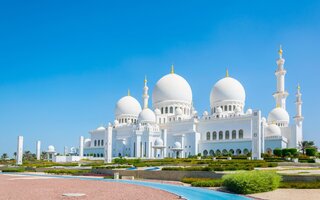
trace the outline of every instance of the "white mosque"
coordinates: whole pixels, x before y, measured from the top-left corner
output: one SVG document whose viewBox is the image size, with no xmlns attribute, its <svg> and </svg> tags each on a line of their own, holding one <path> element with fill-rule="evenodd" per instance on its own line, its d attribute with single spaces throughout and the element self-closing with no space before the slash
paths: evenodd
<svg viewBox="0 0 320 200">
<path fill-rule="evenodd" d="M 115 105 L 115 120 L 106 127 L 102 126 L 90 132 L 90 138 L 82 140 L 83 152 L 82 156 L 97 159 L 103 159 L 107 162 L 111 162 L 112 158 L 122 156 L 140 158 L 162 158 L 166 157 L 183 158 L 201 153 L 201 155 L 224 155 L 229 154 L 238 155 L 251 153 L 252 159 L 261 159 L 261 153 L 271 152 L 276 148 L 295 148 L 302 139 L 302 106 L 300 86 L 297 87 L 296 100 L 296 114 L 293 118 L 294 123 L 290 123 L 290 117 L 286 109 L 286 100 L 288 93 L 285 89 L 285 79 L 286 71 L 284 67 L 285 61 L 282 56 L 282 48 L 279 52 L 279 58 L 276 62 L 278 67 L 275 73 L 277 81 L 277 89 L 273 96 L 277 105 L 269 114 L 267 118 L 263 117 L 260 110 L 245 109 L 246 94 L 243 85 L 237 80 L 229 75 L 227 70 L 226 76 L 218 81 L 213 87 L 210 94 L 210 111 L 205 111 L 200 116 L 192 104 L 192 89 L 186 80 L 174 72 L 173 65 L 170 73 L 161 78 L 154 87 L 152 97 L 152 107 L 148 105 L 149 98 L 147 82 L 145 78 L 142 98 L 144 103 L 142 109 L 138 100 L 128 94 L 120 99 Z"/>
</svg>

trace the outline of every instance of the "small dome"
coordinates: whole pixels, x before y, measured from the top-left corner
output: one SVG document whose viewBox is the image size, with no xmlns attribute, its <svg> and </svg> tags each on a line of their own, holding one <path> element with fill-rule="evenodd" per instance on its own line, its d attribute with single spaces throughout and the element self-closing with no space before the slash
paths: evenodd
<svg viewBox="0 0 320 200">
<path fill-rule="evenodd" d="M 95 130 L 100 131 L 105 130 L 105 127 L 101 126 L 99 127 Z"/>
<path fill-rule="evenodd" d="M 176 149 L 180 149 L 182 146 L 180 142 L 175 142 L 174 145 L 175 150 Z"/>
<path fill-rule="evenodd" d="M 179 108 L 177 108 L 176 111 L 176 115 L 182 115 L 183 113 L 181 109 Z"/>
<path fill-rule="evenodd" d="M 155 109 L 154 111 L 156 115 L 160 115 L 161 113 L 160 109 L 156 108 L 158 109 Z"/>
<path fill-rule="evenodd" d="M 114 120 L 114 125 L 117 125 L 115 126 L 119 125 L 119 121 L 118 120 Z"/>
<path fill-rule="evenodd" d="M 206 111 L 204 111 L 203 114 L 203 116 L 208 116 L 208 112 Z"/>
<path fill-rule="evenodd" d="M 253 111 L 251 110 L 253 109 L 248 109 L 246 112 L 246 114 L 251 115 Z"/>
<path fill-rule="evenodd" d="M 49 145 L 48 148 L 47 152 L 55 152 L 55 147 L 53 145 Z"/>
<path fill-rule="evenodd" d="M 268 122 L 269 124 L 274 123 L 289 123 L 289 118 L 290 120 L 288 112 L 284 109 L 280 107 L 276 107 L 278 108 L 275 108 L 269 113 L 268 118 Z"/>
<path fill-rule="evenodd" d="M 140 103 L 134 98 L 130 96 L 124 96 L 126 97 L 122 97 L 116 104 L 115 109 L 115 118 L 116 118 L 122 115 L 128 115 L 135 116 L 137 117 L 141 111 L 142 110 L 141 107 Z"/>
<path fill-rule="evenodd" d="M 238 102 L 244 104 L 245 102 L 245 98 L 246 96 L 244 88 L 241 83 L 237 80 L 233 78 L 229 77 L 225 77 L 225 78 L 219 80 L 213 87 L 211 91 L 210 98 L 210 104 L 212 108 L 218 103 L 228 102 L 232 101 L 233 102 Z"/>
<path fill-rule="evenodd" d="M 139 115 L 138 120 L 141 123 L 156 123 L 156 118 L 155 113 L 151 110 L 152 109 L 146 108 L 142 110 Z"/>
<path fill-rule="evenodd" d="M 280 127 L 274 124 L 272 124 L 268 126 L 265 128 L 265 137 L 274 136 L 281 136 L 281 129 L 279 128 Z"/>
<path fill-rule="evenodd" d="M 162 139 L 161 138 L 157 138 L 155 141 L 154 145 L 157 146 L 163 146 L 163 144 L 164 144 Z"/>
<path fill-rule="evenodd" d="M 168 101 L 178 101 L 187 103 L 191 104 L 192 100 L 192 91 L 190 86 L 186 80 L 182 77 L 176 74 L 172 73 L 164 76 L 157 82 L 154 88 L 152 96 L 153 105 L 161 102 Z"/>
<path fill-rule="evenodd" d="M 84 140 L 84 147 L 90 147 L 91 145 L 91 139 L 88 138 Z"/>
</svg>

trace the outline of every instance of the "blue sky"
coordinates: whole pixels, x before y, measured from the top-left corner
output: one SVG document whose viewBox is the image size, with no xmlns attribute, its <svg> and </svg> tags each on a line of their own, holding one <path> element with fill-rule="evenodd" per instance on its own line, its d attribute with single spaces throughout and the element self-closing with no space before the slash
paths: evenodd
<svg viewBox="0 0 320 200">
<path fill-rule="evenodd" d="M 244 85 L 247 94 L 246 108 L 261 109 L 265 117 L 275 104 L 272 94 L 275 90 L 276 83 L 275 74 L 278 45 L 282 44 L 287 72 L 286 81 L 286 88 L 290 94 L 287 101 L 288 111 L 292 117 L 295 113 L 294 95 L 297 82 L 301 84 L 303 96 L 304 136 L 306 140 L 314 140 L 320 146 L 320 123 L 318 123 L 320 108 L 318 104 L 319 95 L 320 53 L 320 1 L 191 1 L 152 1 L 45 1 L 0 1 L 0 154 L 5 152 L 12 155 L 16 148 L 16 139 L 18 135 L 25 135 L 25 149 L 35 151 L 36 140 L 41 140 L 43 149 L 50 144 L 55 145 L 58 151 L 63 151 L 63 146 L 76 146 L 80 135 L 89 136 L 88 131 L 113 120 L 113 112 L 116 101 L 127 93 L 129 87 L 132 95 L 141 101 L 144 75 L 148 76 L 151 91 L 156 81 L 169 72 L 171 63 L 175 64 L 175 72 L 185 78 L 191 84 L 195 107 L 201 113 L 209 108 L 209 94 L 214 83 L 224 76 L 227 66 L 231 76 L 237 79 Z"/>
</svg>

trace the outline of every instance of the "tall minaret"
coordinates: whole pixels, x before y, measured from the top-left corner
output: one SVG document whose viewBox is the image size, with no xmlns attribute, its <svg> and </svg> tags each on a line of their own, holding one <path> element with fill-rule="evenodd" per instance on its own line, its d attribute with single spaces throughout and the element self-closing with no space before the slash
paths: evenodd
<svg viewBox="0 0 320 200">
<path fill-rule="evenodd" d="M 143 104 L 144 102 L 143 106 L 144 105 L 143 109 L 149 108 L 148 107 L 148 98 L 149 100 L 148 89 L 149 89 L 147 85 L 147 79 L 145 76 L 144 82 L 144 86 L 143 93 L 142 98 L 143 96 Z"/>
<path fill-rule="evenodd" d="M 279 54 L 279 58 L 276 62 L 278 66 L 278 67 L 275 73 L 277 80 L 277 90 L 273 95 L 276 101 L 276 106 L 281 108 L 286 109 L 286 99 L 288 95 L 288 93 L 289 92 L 285 91 L 285 80 L 286 70 L 284 69 L 284 65 L 285 61 L 282 57 L 282 53 L 283 53 L 281 46 L 278 52 Z"/>
<path fill-rule="evenodd" d="M 296 116 L 294 118 L 296 122 L 296 124 L 298 124 L 303 121 L 302 110 L 302 102 L 301 97 L 302 95 L 300 90 L 301 90 L 299 83 L 297 87 L 296 98 L 296 103 L 295 101 L 296 107 Z"/>
</svg>

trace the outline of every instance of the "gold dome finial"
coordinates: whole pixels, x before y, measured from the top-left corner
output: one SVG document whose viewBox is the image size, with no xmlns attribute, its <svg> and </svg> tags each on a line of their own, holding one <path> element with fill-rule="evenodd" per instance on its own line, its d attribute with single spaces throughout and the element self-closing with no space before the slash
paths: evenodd
<svg viewBox="0 0 320 200">
<path fill-rule="evenodd" d="M 128 93 L 127 96 L 130 96 L 130 89 L 128 89 Z"/>
<path fill-rule="evenodd" d="M 278 52 L 281 59 L 282 58 L 283 50 L 282 51 L 282 46 L 281 44 Z"/>
<path fill-rule="evenodd" d="M 171 74 L 174 74 L 174 65 L 172 63 L 171 68 Z"/>
<path fill-rule="evenodd" d="M 146 84 L 147 82 L 147 76 L 145 75 L 144 83 Z"/>
<path fill-rule="evenodd" d="M 298 82 L 297 90 L 301 91 L 300 90 L 301 88 L 299 83 Z"/>
<path fill-rule="evenodd" d="M 228 67 L 227 69 L 226 67 L 226 77 L 229 77 Z"/>
<path fill-rule="evenodd" d="M 280 105 L 278 104 L 276 104 L 276 108 L 280 108 Z"/>
</svg>

